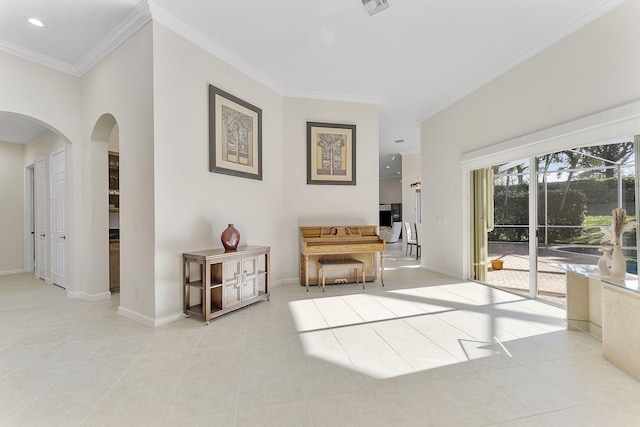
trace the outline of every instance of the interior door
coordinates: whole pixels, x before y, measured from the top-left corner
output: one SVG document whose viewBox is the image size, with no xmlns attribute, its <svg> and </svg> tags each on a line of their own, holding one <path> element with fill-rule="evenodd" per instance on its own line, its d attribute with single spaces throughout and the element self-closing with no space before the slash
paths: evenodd
<svg viewBox="0 0 640 427">
<path fill-rule="evenodd" d="M 51 196 L 51 230 L 52 258 L 51 262 L 52 266 L 52 280 L 54 284 L 66 288 L 66 266 L 67 262 L 66 251 L 67 247 L 66 224 L 65 157 L 65 149 L 64 147 L 50 154 Z"/>
<path fill-rule="evenodd" d="M 33 164 L 26 167 L 25 172 L 25 196 L 24 227 L 24 238 L 25 242 L 24 249 L 24 272 L 30 272 L 34 271 L 35 265 L 35 228 L 34 205 L 35 202 L 34 197 L 34 184 L 35 180 L 34 173 L 34 166 Z"/>
<path fill-rule="evenodd" d="M 44 280 L 46 277 L 46 265 L 47 261 L 46 257 L 47 253 L 46 248 L 46 160 L 43 156 L 35 161 L 35 204 L 36 254 L 35 259 L 36 263 L 35 270 L 36 277 Z"/>
</svg>

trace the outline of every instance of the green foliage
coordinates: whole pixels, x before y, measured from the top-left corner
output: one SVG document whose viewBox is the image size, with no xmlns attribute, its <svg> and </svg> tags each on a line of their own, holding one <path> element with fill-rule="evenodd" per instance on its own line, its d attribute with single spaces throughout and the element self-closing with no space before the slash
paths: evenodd
<svg viewBox="0 0 640 427">
<path fill-rule="evenodd" d="M 600 178 L 598 179 L 575 180 L 571 181 L 563 203 L 563 193 L 566 189 L 566 182 L 551 182 L 547 184 L 548 224 L 552 226 L 577 226 L 573 228 L 548 228 L 548 243 L 564 243 L 598 245 L 601 243 L 602 233 L 598 227 L 611 225 L 611 211 L 618 206 L 617 178 Z M 495 216 L 496 228 L 489 235 L 489 241 L 528 241 L 528 219 L 529 200 L 528 183 L 519 184 L 494 186 Z M 626 210 L 628 220 L 635 220 L 635 177 L 624 177 L 622 181 L 623 185 L 623 206 Z M 624 234 L 624 245 L 635 246 L 635 230 Z M 544 224 L 544 203 L 540 202 L 539 209 L 540 224 Z M 539 232 L 540 240 L 544 239 L 544 225 L 542 225 Z M 543 188 L 539 187 L 541 201 L 544 201 Z M 500 225 L 507 225 L 519 227 L 500 227 Z M 595 227 L 584 229 L 580 227 Z"/>
<path fill-rule="evenodd" d="M 552 190 L 547 192 L 547 218 L 549 226 L 577 226 L 568 228 L 555 228 L 549 227 L 548 232 L 548 243 L 568 243 L 580 235 L 582 231 L 581 227 L 583 223 L 587 209 L 586 205 L 587 199 L 584 193 L 570 189 L 565 194 L 560 190 Z M 539 204 L 538 213 L 538 218 L 544 218 L 544 204 Z M 544 226 L 540 226 L 539 239 L 544 242 Z"/>
<path fill-rule="evenodd" d="M 598 227 L 603 226 L 607 226 L 611 225 L 612 218 L 610 213 L 609 215 L 586 215 L 583 225 L 586 226 L 596 226 Z"/>
<path fill-rule="evenodd" d="M 489 241 L 528 241 L 528 212 L 529 196 L 527 183 L 508 186 L 494 186 L 495 220 L 496 228 L 488 235 Z M 565 196 L 560 189 L 548 191 L 547 200 L 549 205 L 548 214 L 548 225 L 566 225 L 582 226 L 586 212 L 586 197 L 583 193 L 569 189 Z M 580 235 L 582 229 L 577 228 L 549 228 L 548 232 L 550 241 L 565 242 Z M 544 218 L 544 205 L 541 204 L 538 212 L 539 218 Z M 500 227 L 500 225 L 519 225 L 522 227 Z M 540 231 L 540 235 L 544 238 L 544 226 Z"/>
<path fill-rule="evenodd" d="M 528 210 L 529 196 L 527 183 L 507 186 L 495 186 L 494 189 L 495 228 L 488 236 L 489 241 L 528 241 Z M 499 227 L 499 225 L 522 225 L 522 227 L 513 228 Z"/>
<path fill-rule="evenodd" d="M 579 191 L 583 193 L 587 196 L 587 209 L 588 215 L 599 216 L 610 216 L 612 210 L 618 206 L 618 193 L 617 188 L 618 182 L 617 178 L 602 178 L 600 179 L 573 180 L 570 185 L 571 189 Z M 622 182 L 622 190 L 623 208 L 627 210 L 627 215 L 635 215 L 635 205 L 633 202 L 635 199 L 635 181 L 634 177 L 623 177 Z M 565 184 L 561 182 L 547 184 L 549 189 L 559 189 Z"/>
</svg>

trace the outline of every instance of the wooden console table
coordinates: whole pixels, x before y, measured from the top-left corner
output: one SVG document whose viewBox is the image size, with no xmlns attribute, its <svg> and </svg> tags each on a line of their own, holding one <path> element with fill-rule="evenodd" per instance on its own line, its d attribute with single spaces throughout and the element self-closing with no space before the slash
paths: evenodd
<svg viewBox="0 0 640 427">
<path fill-rule="evenodd" d="M 586 331 L 602 340 L 603 357 L 612 364 L 640 382 L 640 354 L 637 347 L 640 342 L 640 290 L 638 277 L 628 274 L 626 279 L 620 280 L 600 276 L 596 265 L 550 264 L 555 267 L 566 271 L 567 297 L 567 329 Z"/>
<path fill-rule="evenodd" d="M 232 252 L 227 252 L 223 249 L 216 249 L 187 253 L 183 253 L 183 282 L 184 312 L 187 317 L 194 315 L 202 317 L 207 325 L 211 319 L 262 300 L 269 300 L 270 295 L 269 284 L 269 277 L 270 247 L 256 246 L 243 246 Z M 191 287 L 199 290 L 199 301 L 192 304 Z M 191 273 L 192 263 L 199 266 L 199 277 L 194 279 Z"/>
</svg>

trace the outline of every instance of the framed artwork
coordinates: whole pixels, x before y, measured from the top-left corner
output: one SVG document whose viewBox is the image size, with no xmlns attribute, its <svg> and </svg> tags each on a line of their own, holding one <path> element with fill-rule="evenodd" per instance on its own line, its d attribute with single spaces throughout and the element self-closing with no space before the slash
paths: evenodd
<svg viewBox="0 0 640 427">
<path fill-rule="evenodd" d="M 307 122 L 307 184 L 332 185 L 356 185 L 356 125 Z"/>
<path fill-rule="evenodd" d="M 209 142 L 210 172 L 231 175 L 253 179 L 262 180 L 262 110 L 216 87 L 209 85 Z"/>
</svg>

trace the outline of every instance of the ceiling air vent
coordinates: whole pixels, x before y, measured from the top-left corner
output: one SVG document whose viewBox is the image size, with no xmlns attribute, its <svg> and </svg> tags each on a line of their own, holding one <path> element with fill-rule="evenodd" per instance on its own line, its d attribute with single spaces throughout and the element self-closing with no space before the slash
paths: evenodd
<svg viewBox="0 0 640 427">
<path fill-rule="evenodd" d="M 389 7 L 387 0 L 362 0 L 363 5 L 370 16 L 377 13 Z"/>
</svg>

